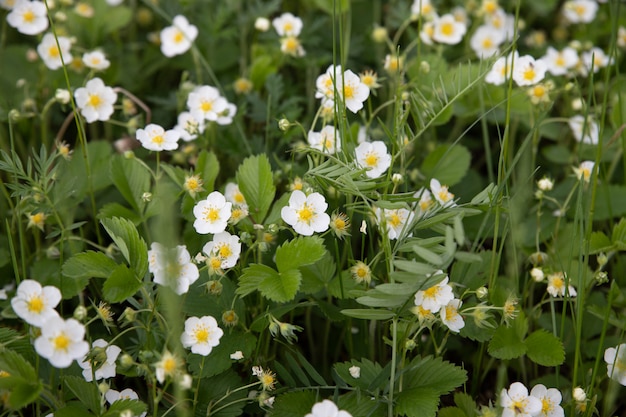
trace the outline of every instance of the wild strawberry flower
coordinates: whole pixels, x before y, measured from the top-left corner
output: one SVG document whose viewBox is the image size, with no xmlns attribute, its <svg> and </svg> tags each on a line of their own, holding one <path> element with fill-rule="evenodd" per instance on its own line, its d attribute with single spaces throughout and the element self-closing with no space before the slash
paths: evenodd
<svg viewBox="0 0 626 417">
<path fill-rule="evenodd" d="M 70 52 L 71 46 L 71 42 L 70 38 L 63 36 L 57 36 L 56 40 L 52 33 L 46 33 L 37 47 L 37 52 L 45 64 L 49 69 L 54 70 L 61 68 L 64 62 L 67 66 L 72 60 L 72 56 Z"/>
<path fill-rule="evenodd" d="M 414 304 L 433 313 L 439 312 L 442 307 L 444 307 L 454 299 L 453 289 L 448 283 L 449 279 L 447 275 L 439 283 L 425 290 L 421 290 L 416 293 L 414 297 Z M 438 271 L 439 274 L 443 274 L 443 271 Z"/>
<path fill-rule="evenodd" d="M 571 0 L 565 2 L 562 7 L 562 12 L 565 19 L 571 23 L 589 23 L 594 20 L 598 9 L 598 5 L 596 1 L 590 0 Z"/>
<path fill-rule="evenodd" d="M 282 15 L 272 20 L 272 25 L 280 37 L 284 37 L 291 36 L 296 37 L 300 35 L 303 25 L 302 20 L 290 13 L 283 13 Z"/>
<path fill-rule="evenodd" d="M 189 111 L 184 111 L 179 114 L 177 118 L 177 123 L 172 130 L 179 132 L 181 139 L 186 142 L 192 141 L 197 139 L 198 135 L 203 133 L 205 129 L 205 122 L 203 119 L 197 120 Z"/>
<path fill-rule="evenodd" d="M 465 325 L 464 319 L 458 311 L 462 304 L 461 300 L 457 299 L 453 299 L 444 306 L 440 307 L 440 316 L 442 321 L 452 332 L 457 333 L 462 329 Z"/>
<path fill-rule="evenodd" d="M 545 76 L 547 69 L 546 63 L 540 59 L 535 60 L 532 56 L 526 55 L 518 58 L 514 63 L 514 67 L 512 76 L 515 83 L 519 86 L 528 86 L 533 85 L 541 81 Z"/>
<path fill-rule="evenodd" d="M 109 120 L 114 110 L 114 104 L 117 99 L 117 95 L 111 87 L 106 86 L 102 80 L 96 77 L 87 82 L 85 86 L 77 89 L 74 94 L 76 103 L 88 124 L 98 120 L 103 121 Z"/>
<path fill-rule="evenodd" d="M 547 417 L 564 417 L 565 413 L 561 406 L 562 396 L 560 390 L 553 388 L 546 388 L 546 386 L 542 384 L 537 384 L 530 390 L 530 396 L 534 397 L 540 400 L 542 406 L 540 411 L 536 416 Z"/>
<path fill-rule="evenodd" d="M 49 25 L 46 6 L 42 1 L 16 0 L 10 12 L 6 18 L 9 25 L 17 29 L 20 33 L 28 35 L 36 35 L 45 31 Z"/>
<path fill-rule="evenodd" d="M 430 189 L 432 194 L 442 207 L 452 207 L 456 206 L 454 199 L 455 195 L 448 191 L 448 186 L 444 185 L 441 185 L 437 179 L 434 178 L 430 180 Z"/>
<path fill-rule="evenodd" d="M 158 284 L 171 287 L 176 293 L 180 295 L 188 292 L 189 286 L 195 282 L 199 277 L 199 271 L 196 265 L 191 261 L 191 257 L 185 245 L 179 245 L 174 248 L 167 248 L 157 242 L 152 242 L 151 248 L 148 252 L 149 270 L 154 276 L 154 282 Z"/>
<path fill-rule="evenodd" d="M 391 164 L 391 155 L 387 152 L 387 148 L 384 142 L 380 141 L 375 141 L 373 142 L 363 142 L 355 149 L 356 161 L 359 166 L 366 169 L 365 174 L 368 178 L 377 178 L 387 171 L 387 170 Z"/>
<path fill-rule="evenodd" d="M 306 55 L 306 52 L 303 47 L 298 37 L 292 36 L 288 36 L 280 39 L 281 51 L 285 54 L 290 55 L 294 57 L 301 57 Z"/>
<path fill-rule="evenodd" d="M 121 391 L 113 390 L 115 389 L 110 389 L 105 392 L 104 396 L 106 400 L 109 404 L 113 404 L 114 402 L 124 400 L 140 400 L 138 395 L 133 389 L 127 388 Z M 137 417 L 145 417 L 147 414 L 147 412 L 143 412 L 143 413 Z"/>
<path fill-rule="evenodd" d="M 334 66 L 335 65 L 330 65 L 325 72 L 317 77 L 316 82 L 316 89 L 315 98 L 328 98 L 333 99 L 335 92 L 335 80 L 341 77 L 341 72 L 342 70 L 340 65 Z"/>
<path fill-rule="evenodd" d="M 572 117 L 567 121 L 577 142 L 580 142 L 593 145 L 597 145 L 599 141 L 599 128 L 597 123 L 590 117 L 585 118 L 583 115 L 577 115 Z"/>
<path fill-rule="evenodd" d="M 208 195 L 206 199 L 199 202 L 193 207 L 193 212 L 195 219 L 193 226 L 198 234 L 216 234 L 225 231 L 228 221 L 231 216 L 232 203 L 226 201 L 225 197 L 219 191 L 214 191 Z"/>
<path fill-rule="evenodd" d="M 433 32 L 431 37 L 435 42 L 452 45 L 460 43 L 467 30 L 465 23 L 457 21 L 452 14 L 445 14 L 434 20 Z"/>
<path fill-rule="evenodd" d="M 498 53 L 499 47 L 505 40 L 504 35 L 501 31 L 487 25 L 482 25 L 477 28 L 470 39 L 470 46 L 476 55 L 480 58 L 488 58 Z"/>
<path fill-rule="evenodd" d="M 413 194 L 414 197 L 419 199 L 416 204 L 418 211 L 417 216 L 421 217 L 428 213 L 432 209 L 436 202 L 433 200 L 431 192 L 427 188 L 422 188 Z"/>
<path fill-rule="evenodd" d="M 500 404 L 503 408 L 502 417 L 530 417 L 535 416 L 541 412 L 542 408 L 542 402 L 537 398 L 529 395 L 528 390 L 521 382 L 515 382 L 509 386 L 508 390 L 503 388 L 500 395 Z"/>
<path fill-rule="evenodd" d="M 97 339 L 92 344 L 93 359 L 90 354 L 86 356 L 83 361 L 78 363 L 83 370 L 82 374 L 86 381 L 90 382 L 93 381 L 94 373 L 96 381 L 103 379 L 115 377 L 116 373 L 116 361 L 122 349 L 115 345 L 111 345 L 103 339 Z M 92 362 L 97 365 L 97 369 L 93 372 Z"/>
<path fill-rule="evenodd" d="M 626 344 L 623 343 L 615 347 L 607 348 L 604 353 L 604 359 L 607 364 L 607 376 L 620 383 L 621 385 L 626 386 Z"/>
<path fill-rule="evenodd" d="M 339 132 L 331 125 L 325 125 L 320 132 L 309 131 L 307 138 L 309 145 L 314 149 L 320 150 L 322 153 L 331 154 L 335 154 L 341 150 L 341 138 Z"/>
<path fill-rule="evenodd" d="M 154 151 L 175 150 L 178 148 L 178 141 L 180 138 L 180 133 L 174 129 L 165 131 L 164 128 L 156 124 L 149 124 L 143 129 L 137 129 L 136 134 L 137 139 L 141 142 L 142 146 L 146 149 Z"/>
<path fill-rule="evenodd" d="M 225 187 L 224 194 L 226 201 L 231 202 L 235 206 L 244 207 L 248 207 L 244 196 L 241 192 L 237 184 L 232 182 L 228 182 Z"/>
<path fill-rule="evenodd" d="M 190 317 L 185 322 L 185 328 L 184 332 L 181 336 L 181 342 L 185 348 L 191 348 L 191 352 L 204 356 L 209 355 L 213 348 L 219 344 L 220 339 L 223 335 L 222 329 L 218 327 L 217 321 L 211 316 L 205 316 L 201 317 Z"/>
<path fill-rule="evenodd" d="M 566 286 L 566 275 L 562 272 L 554 272 L 556 273 L 549 274 L 547 278 L 548 284 L 547 291 L 551 296 L 556 297 L 560 296 L 563 297 L 566 295 L 566 288 L 568 296 L 573 297 L 577 295 L 575 288 L 571 285 Z"/>
<path fill-rule="evenodd" d="M 105 70 L 110 66 L 110 62 L 102 51 L 96 50 L 95 51 L 87 52 L 83 54 L 82 59 L 83 62 L 88 68 L 96 70 Z"/>
<path fill-rule="evenodd" d="M 288 205 L 282 208 L 281 213 L 281 218 L 294 229 L 296 233 L 306 236 L 310 236 L 316 232 L 320 233 L 325 231 L 329 228 L 330 222 L 330 216 L 325 212 L 328 206 L 323 196 L 316 192 L 307 196 L 301 190 L 296 190 L 291 193 Z"/>
<path fill-rule="evenodd" d="M 214 269 L 227 269 L 235 266 L 239 258 L 241 251 L 241 244 L 238 236 L 225 232 L 215 234 L 212 241 L 205 244 L 202 251 L 208 258 L 207 262 L 211 263 L 216 262 L 216 265 L 210 265 L 210 267 L 214 267 Z"/>
<path fill-rule="evenodd" d="M 353 417 L 349 412 L 343 410 L 339 410 L 335 403 L 326 399 L 322 401 L 315 404 L 312 408 L 311 413 L 306 414 L 305 417 Z"/>
<path fill-rule="evenodd" d="M 190 113 L 198 121 L 202 120 L 215 121 L 218 119 L 223 111 L 227 110 L 228 104 L 227 100 L 221 96 L 218 89 L 212 86 L 204 85 L 195 88 L 189 95 L 186 103 Z"/>
<path fill-rule="evenodd" d="M 161 52 L 167 57 L 183 54 L 189 50 L 193 42 L 196 38 L 198 34 L 198 30 L 196 26 L 190 24 L 186 17 L 181 15 L 178 15 L 173 18 L 173 25 L 165 28 L 160 32 Z"/>
<path fill-rule="evenodd" d="M 489 72 L 485 77 L 485 82 L 496 85 L 502 85 L 508 78 L 510 74 L 512 66 L 516 65 L 519 58 L 517 51 L 511 53 L 506 56 L 501 57 L 496 60 Z"/>
<path fill-rule="evenodd" d="M 162 384 L 164 383 L 166 378 L 172 378 L 176 376 L 180 373 L 181 369 L 182 363 L 181 359 L 176 356 L 168 351 L 165 351 L 162 355 L 160 360 L 154 364 L 156 376 L 157 381 Z"/>
<path fill-rule="evenodd" d="M 545 62 L 547 67 L 547 71 L 556 76 L 566 75 L 571 70 L 575 68 L 579 60 L 578 54 L 574 48 L 567 46 L 560 51 L 548 45 L 545 55 L 540 59 Z"/>
<path fill-rule="evenodd" d="M 587 72 L 593 70 L 594 74 L 611 63 L 611 58 L 601 49 L 597 47 L 593 47 L 588 51 L 582 53 L 581 58 L 583 65 Z"/>
<path fill-rule="evenodd" d="M 365 263 L 361 261 L 357 261 L 355 265 L 350 268 L 350 273 L 357 283 L 365 282 L 366 284 L 370 283 L 372 276 L 370 267 Z"/>
<path fill-rule="evenodd" d="M 89 351 L 89 344 L 84 340 L 85 332 L 85 327 L 80 323 L 74 319 L 65 320 L 57 315 L 48 319 L 41 328 L 41 334 L 34 342 L 34 346 L 37 353 L 48 360 L 53 367 L 58 368 L 66 368 L 70 366 L 74 360 L 82 360 Z"/>
<path fill-rule="evenodd" d="M 237 108 L 235 104 L 227 102 L 226 104 L 226 108 L 222 111 L 218 113 L 218 118 L 214 121 L 219 125 L 228 125 L 232 124 L 233 119 L 237 112 Z"/>
<path fill-rule="evenodd" d="M 325 73 L 320 75 L 316 80 L 316 98 L 335 99 L 335 91 L 345 105 L 351 112 L 356 113 L 363 108 L 363 102 L 369 97 L 370 91 L 368 86 L 362 82 L 360 77 L 349 69 L 342 72 L 341 66 L 336 66 L 330 65 Z"/>
<path fill-rule="evenodd" d="M 414 212 L 403 208 L 397 209 L 381 209 L 377 207 L 375 209 L 375 213 L 378 224 L 385 227 L 388 238 L 391 240 L 397 239 L 404 234 L 408 234 L 408 229 L 413 220 L 414 216 Z"/>
<path fill-rule="evenodd" d="M 40 283 L 33 280 L 28 279 L 22 281 L 17 288 L 16 294 L 11 300 L 11 305 L 14 311 L 18 316 L 29 324 L 38 327 L 42 327 L 47 320 L 54 317 L 59 317 L 55 309 L 61 300 L 62 296 L 60 290 L 53 286 L 48 286 L 42 287 Z"/>
<path fill-rule="evenodd" d="M 427 19 L 431 19 L 437 16 L 437 12 L 431 0 L 414 0 L 411 6 L 411 19 L 417 20 L 420 16 Z"/>
<path fill-rule="evenodd" d="M 595 167 L 595 163 L 592 161 L 583 161 L 578 167 L 574 167 L 573 169 L 576 176 L 579 180 L 583 180 L 585 183 L 589 183 L 591 176 L 594 171 Z"/>
</svg>

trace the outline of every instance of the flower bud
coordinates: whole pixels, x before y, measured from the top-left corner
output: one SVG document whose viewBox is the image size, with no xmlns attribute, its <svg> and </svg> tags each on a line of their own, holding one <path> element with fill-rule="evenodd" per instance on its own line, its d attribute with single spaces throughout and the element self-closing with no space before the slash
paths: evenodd
<svg viewBox="0 0 626 417">
<path fill-rule="evenodd" d="M 402 183 L 403 182 L 403 178 L 402 174 L 398 173 L 394 173 L 392 176 L 392 182 L 396 185 L 398 185 Z"/>
<path fill-rule="evenodd" d="M 600 253 L 599 253 L 597 257 L 597 261 L 599 266 L 602 267 L 607 264 L 608 260 L 608 258 L 606 254 L 602 252 Z"/>
<path fill-rule="evenodd" d="M 478 299 L 483 299 L 486 297 L 487 297 L 489 291 L 488 290 L 486 287 L 482 286 L 476 290 L 476 295 Z"/>
<path fill-rule="evenodd" d="M 69 103 L 71 98 L 70 93 L 67 89 L 60 89 L 60 88 L 55 91 L 55 100 L 60 103 L 63 104 L 67 104 Z"/>
<path fill-rule="evenodd" d="M 578 402 L 583 402 L 587 400 L 586 392 L 580 387 L 575 387 L 573 390 L 573 398 Z"/>
<path fill-rule="evenodd" d="M 376 26 L 373 30 L 371 35 L 374 42 L 379 43 L 384 43 L 388 37 L 388 32 L 386 28 L 378 26 Z"/>
<path fill-rule="evenodd" d="M 549 191 L 553 189 L 554 184 L 552 180 L 546 177 L 543 177 L 543 178 L 537 181 L 537 185 L 540 190 L 543 191 Z"/>
<path fill-rule="evenodd" d="M 82 321 L 87 317 L 88 313 L 86 307 L 85 307 L 81 305 L 75 309 L 73 314 L 73 318 L 79 321 Z"/>
<path fill-rule="evenodd" d="M 283 118 L 279 120 L 278 125 L 279 129 L 283 131 L 287 131 L 290 128 L 291 124 L 288 119 L 284 118 Z"/>
<path fill-rule="evenodd" d="M 542 269 L 540 268 L 535 267 L 531 269 L 530 274 L 534 281 L 537 282 L 541 282 L 545 279 L 545 275 Z"/>
<path fill-rule="evenodd" d="M 152 193 L 148 192 L 144 192 L 141 198 L 143 202 L 150 202 L 152 199 Z"/>
<path fill-rule="evenodd" d="M 256 29 L 261 32 L 265 32 L 269 30 L 270 26 L 270 22 L 267 18 L 263 17 L 258 17 L 255 21 L 254 25 L 255 29 Z"/>
</svg>

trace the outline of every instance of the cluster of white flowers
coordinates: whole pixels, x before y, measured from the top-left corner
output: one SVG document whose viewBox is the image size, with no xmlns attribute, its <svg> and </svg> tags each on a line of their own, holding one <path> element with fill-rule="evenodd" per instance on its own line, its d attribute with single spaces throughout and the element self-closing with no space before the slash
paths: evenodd
<svg viewBox="0 0 626 417">
<path fill-rule="evenodd" d="M 333 125 L 327 125 L 319 132 L 309 131 L 307 138 L 311 148 L 316 149 L 327 154 L 334 154 L 341 151 L 341 137 L 338 130 L 337 131 Z"/>
<path fill-rule="evenodd" d="M 188 292 L 190 285 L 194 283 L 199 277 L 199 271 L 196 265 L 192 263 L 190 254 L 184 245 L 179 245 L 174 248 L 167 248 L 156 242 L 152 242 L 151 248 L 148 252 L 149 270 L 154 276 L 154 282 L 158 284 L 170 287 L 178 294 L 183 294 Z"/>
<path fill-rule="evenodd" d="M 454 297 L 453 289 L 449 283 L 449 277 L 446 275 L 439 283 L 425 290 L 421 290 L 416 293 L 414 297 L 414 301 L 415 307 L 411 310 L 421 318 L 434 318 L 434 314 L 439 313 L 442 323 L 450 329 L 450 331 L 457 333 L 465 326 L 464 320 L 459 311 L 462 304 L 461 300 Z M 440 270 L 434 273 L 437 275 L 444 275 L 443 271 Z"/>
<path fill-rule="evenodd" d="M 422 42 L 427 45 L 432 45 L 436 43 L 451 45 L 455 45 L 461 42 L 467 31 L 468 25 L 468 19 L 465 11 L 461 8 L 457 8 L 450 13 L 439 15 L 435 7 L 430 0 L 414 0 L 411 9 L 413 20 L 422 19 L 422 28 L 419 35 Z"/>
<path fill-rule="evenodd" d="M 303 57 L 306 53 L 298 37 L 299 37 L 303 27 L 303 23 L 300 18 L 290 13 L 284 13 L 278 17 L 277 17 L 272 20 L 272 25 L 280 38 L 281 51 L 285 54 L 295 57 Z"/>
<path fill-rule="evenodd" d="M 316 82 L 316 92 L 315 97 L 322 99 L 322 105 L 333 107 L 339 97 L 339 102 L 346 106 L 351 112 L 356 113 L 363 108 L 363 104 L 368 98 L 370 94 L 370 89 L 366 84 L 362 82 L 360 77 L 350 70 L 342 71 L 341 66 L 330 65 L 324 73 L 317 77 Z"/>
<path fill-rule="evenodd" d="M 500 396 L 500 404 L 503 408 L 502 413 L 502 417 L 534 417 L 538 416 L 545 417 L 562 417 L 566 414 L 561 406 L 562 396 L 561 392 L 555 388 L 548 388 L 542 384 L 538 384 L 533 387 L 529 394 L 527 387 L 520 382 L 515 382 L 510 385 L 509 389 L 502 389 Z"/>
</svg>

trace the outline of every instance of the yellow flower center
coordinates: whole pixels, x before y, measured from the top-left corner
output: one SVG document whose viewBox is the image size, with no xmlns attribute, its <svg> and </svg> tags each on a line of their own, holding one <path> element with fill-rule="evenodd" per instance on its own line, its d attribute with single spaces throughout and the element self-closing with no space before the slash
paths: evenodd
<svg viewBox="0 0 626 417">
<path fill-rule="evenodd" d="M 400 216 L 396 213 L 394 211 L 388 218 L 388 222 L 395 228 L 402 224 L 402 220 Z"/>
<path fill-rule="evenodd" d="M 525 403 L 527 402 L 523 401 L 513 401 L 511 407 L 515 412 L 516 414 L 520 414 L 524 413 Z"/>
<path fill-rule="evenodd" d="M 97 94 L 89 94 L 88 104 L 92 107 L 97 107 L 101 105 L 102 101 L 101 97 Z"/>
<path fill-rule="evenodd" d="M 444 186 L 441 187 L 443 188 L 439 191 L 438 195 L 441 201 L 445 202 L 443 203 L 447 202 L 453 198 L 453 194 L 452 194 L 448 192 L 448 188 Z"/>
<path fill-rule="evenodd" d="M 309 225 L 312 220 L 314 213 L 313 211 L 306 203 L 301 209 L 297 211 L 298 216 L 300 220 L 307 223 Z"/>
<path fill-rule="evenodd" d="M 564 282 L 563 278 L 559 277 L 554 277 L 552 281 L 552 286 L 559 290 L 564 287 Z"/>
<path fill-rule="evenodd" d="M 35 19 L 35 15 L 32 10 L 28 10 L 24 12 L 22 16 L 25 23 L 33 23 Z"/>
<path fill-rule="evenodd" d="M 209 263 L 211 270 L 215 271 L 220 269 L 221 267 L 221 262 L 222 262 L 220 258 L 216 256 L 214 256 L 210 258 Z"/>
<path fill-rule="evenodd" d="M 180 30 L 177 30 L 174 35 L 173 38 L 174 43 L 178 43 L 176 44 L 183 42 L 184 38 L 184 36 Z"/>
<path fill-rule="evenodd" d="M 34 313 L 39 314 L 43 311 L 45 305 L 44 302 L 43 298 L 38 295 L 33 297 L 27 301 L 27 306 L 29 311 Z"/>
<path fill-rule="evenodd" d="M 356 275 L 360 278 L 362 279 L 366 277 L 368 273 L 367 269 L 363 266 L 359 266 L 356 271 Z"/>
<path fill-rule="evenodd" d="M 57 58 L 60 56 L 60 52 L 57 46 L 55 45 L 48 47 L 48 52 L 49 56 L 53 58 Z"/>
<path fill-rule="evenodd" d="M 484 38 L 482 42 L 482 47 L 486 49 L 494 47 L 493 46 L 493 41 L 489 38 Z"/>
<path fill-rule="evenodd" d="M 35 226 L 42 227 L 45 221 L 45 217 L 44 213 L 40 212 L 30 216 L 30 220 Z"/>
<path fill-rule="evenodd" d="M 152 138 L 152 142 L 158 145 L 162 145 L 163 144 L 165 140 L 163 136 L 161 135 L 157 135 Z"/>
<path fill-rule="evenodd" d="M 560 67 L 566 66 L 565 65 L 565 60 L 561 54 L 559 54 L 556 59 L 555 62 L 556 65 Z"/>
<path fill-rule="evenodd" d="M 542 403 L 542 414 L 546 415 L 550 412 L 552 411 L 553 407 L 552 402 L 547 398 L 543 398 L 541 399 Z"/>
<path fill-rule="evenodd" d="M 236 192 L 234 195 L 234 199 L 236 203 L 240 204 L 245 203 L 245 198 L 241 192 Z"/>
<path fill-rule="evenodd" d="M 523 71 L 523 78 L 528 81 L 531 81 L 535 79 L 536 75 L 536 73 L 533 67 L 532 66 Z"/>
<path fill-rule="evenodd" d="M 175 358 L 171 357 L 169 357 L 164 360 L 162 365 L 164 370 L 166 374 L 171 374 L 176 368 L 176 362 Z"/>
<path fill-rule="evenodd" d="M 287 33 L 291 32 L 293 29 L 293 24 L 290 22 L 286 22 L 283 27 L 284 32 Z"/>
<path fill-rule="evenodd" d="M 213 107 L 211 102 L 209 101 L 203 100 L 200 105 L 201 109 L 203 112 L 207 112 L 211 111 L 212 107 Z"/>
<path fill-rule="evenodd" d="M 424 298 L 435 298 L 439 292 L 439 286 L 433 286 L 424 291 Z"/>
<path fill-rule="evenodd" d="M 205 221 L 208 221 L 212 223 L 218 220 L 219 218 L 219 210 L 214 208 L 207 208 L 204 213 L 205 215 Z"/>
<path fill-rule="evenodd" d="M 378 155 L 372 152 L 368 154 L 367 154 L 365 158 L 365 164 L 369 167 L 375 167 L 378 163 L 379 158 Z"/>
<path fill-rule="evenodd" d="M 346 226 L 346 224 L 344 220 L 340 218 L 337 218 L 334 220 L 334 224 L 336 229 L 343 230 Z"/>
<path fill-rule="evenodd" d="M 544 96 L 546 92 L 546 91 L 545 87 L 541 85 L 538 85 L 533 88 L 533 95 L 536 97 L 540 98 Z"/>
<path fill-rule="evenodd" d="M 207 343 L 209 339 L 210 332 L 209 331 L 204 325 L 200 324 L 193 330 L 195 338 L 198 343 Z"/>
<path fill-rule="evenodd" d="M 286 52 L 292 54 L 296 53 L 300 45 L 298 39 L 292 36 L 288 36 L 290 37 L 285 38 L 283 44 L 284 48 Z"/>
<path fill-rule="evenodd" d="M 226 258 L 232 255 L 232 251 L 229 245 L 225 244 L 223 244 L 219 249 L 219 256 L 223 258 Z"/>
<path fill-rule="evenodd" d="M 483 7 L 485 12 L 489 14 L 492 14 L 496 12 L 498 7 L 496 2 L 492 1 L 486 1 Z"/>
<path fill-rule="evenodd" d="M 577 15 L 582 16 L 585 14 L 586 10 L 585 6 L 580 4 L 575 6 L 574 5 L 574 10 Z"/>
<path fill-rule="evenodd" d="M 63 333 L 61 333 L 61 334 L 55 337 L 53 341 L 53 344 L 56 350 L 62 350 L 67 351 L 71 341 L 69 337 L 68 337 Z"/>
<path fill-rule="evenodd" d="M 346 99 L 350 99 L 354 97 L 355 91 L 354 87 L 350 85 L 345 85 L 344 88 L 344 98 Z"/>
<path fill-rule="evenodd" d="M 445 310 L 447 319 L 450 320 L 454 318 L 458 315 L 457 309 L 454 306 L 450 305 L 446 305 Z"/>
<path fill-rule="evenodd" d="M 445 35 L 446 36 L 451 36 L 454 32 L 454 26 L 452 23 L 448 22 L 441 24 L 441 33 Z"/>
</svg>

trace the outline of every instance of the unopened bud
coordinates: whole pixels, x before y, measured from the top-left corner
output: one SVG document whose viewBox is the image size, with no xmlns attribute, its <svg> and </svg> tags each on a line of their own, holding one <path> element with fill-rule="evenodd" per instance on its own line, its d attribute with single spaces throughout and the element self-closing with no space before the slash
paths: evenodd
<svg viewBox="0 0 626 417">
<path fill-rule="evenodd" d="M 587 397 L 585 391 L 580 387 L 575 387 L 573 390 L 573 398 L 578 402 L 583 402 L 587 400 Z"/>
<path fill-rule="evenodd" d="M 483 299 L 487 296 L 489 292 L 487 288 L 483 286 L 476 290 L 476 295 L 478 299 Z"/>
<path fill-rule="evenodd" d="M 55 100 L 60 103 L 63 104 L 68 104 L 70 101 L 71 95 L 70 97 L 70 92 L 66 89 L 57 89 L 55 92 Z"/>
<path fill-rule="evenodd" d="M 282 118 L 284 119 L 280 119 L 278 123 L 279 129 L 283 131 L 287 131 L 290 128 L 291 124 L 288 119 Z"/>
<path fill-rule="evenodd" d="M 530 274 L 534 281 L 537 282 L 541 282 L 545 279 L 545 275 L 542 269 L 540 268 L 535 267 L 531 269 Z"/>
<path fill-rule="evenodd" d="M 79 321 L 83 321 L 87 316 L 88 313 L 86 307 L 85 307 L 81 305 L 75 309 L 73 314 L 73 318 Z"/>
<path fill-rule="evenodd" d="M 607 264 L 608 260 L 608 258 L 606 254 L 602 252 L 600 253 L 599 253 L 597 257 L 597 261 L 599 266 L 602 267 Z"/>
<path fill-rule="evenodd" d="M 258 17 L 255 21 L 254 27 L 259 31 L 264 32 L 268 31 L 270 27 L 270 22 L 267 18 L 263 17 Z"/>
<path fill-rule="evenodd" d="M 378 26 L 373 29 L 372 34 L 373 35 L 371 35 L 374 42 L 378 43 L 382 43 L 386 41 L 388 34 L 387 29 L 383 27 Z"/>
<path fill-rule="evenodd" d="M 392 182 L 397 185 L 401 184 L 403 182 L 403 178 L 402 174 L 398 173 L 394 173 L 392 176 Z"/>
</svg>

